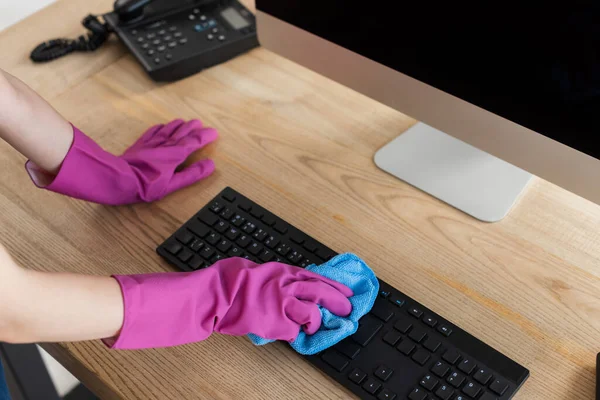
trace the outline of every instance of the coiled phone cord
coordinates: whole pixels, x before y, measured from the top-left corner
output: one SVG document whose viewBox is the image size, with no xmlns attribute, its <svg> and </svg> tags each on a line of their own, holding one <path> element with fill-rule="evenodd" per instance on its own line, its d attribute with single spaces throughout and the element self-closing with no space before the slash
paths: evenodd
<svg viewBox="0 0 600 400">
<path fill-rule="evenodd" d="M 31 60 L 37 63 L 48 62 L 62 57 L 76 51 L 83 52 L 91 52 L 96 50 L 104 44 L 112 32 L 111 28 L 107 24 L 100 21 L 99 16 L 89 14 L 82 22 L 83 26 L 89 30 L 89 34 L 80 36 L 76 39 L 55 39 L 40 44 L 31 52 L 30 56 Z"/>
</svg>

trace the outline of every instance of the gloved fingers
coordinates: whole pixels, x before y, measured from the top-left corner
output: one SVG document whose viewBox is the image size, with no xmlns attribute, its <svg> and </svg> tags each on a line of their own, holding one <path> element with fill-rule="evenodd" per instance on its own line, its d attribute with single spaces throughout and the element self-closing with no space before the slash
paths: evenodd
<svg viewBox="0 0 600 400">
<path fill-rule="evenodd" d="M 161 130 L 164 126 L 163 124 L 159 124 L 151 127 L 138 139 L 137 143 L 145 143 L 152 138 L 153 138 L 157 131 Z"/>
<path fill-rule="evenodd" d="M 178 141 L 183 138 L 187 136 L 192 132 L 202 130 L 203 126 L 202 122 L 196 118 L 192 120 L 188 121 L 178 127 L 177 129 L 173 131 L 169 137 L 169 142 L 173 143 Z"/>
<path fill-rule="evenodd" d="M 325 308 L 334 314 L 340 316 L 348 316 L 352 310 L 352 306 L 346 295 L 331 285 L 321 280 L 310 280 L 306 280 L 293 282 L 290 286 L 294 297 L 306 301 L 318 304 Z"/>
<path fill-rule="evenodd" d="M 199 149 L 204 147 L 209 144 L 215 141 L 218 137 L 218 132 L 213 128 L 202 128 L 187 132 L 186 136 L 182 137 L 175 143 L 174 142 L 172 146 L 184 149 L 184 153 L 186 158 L 192 153 Z"/>
<path fill-rule="evenodd" d="M 321 325 L 322 321 L 321 313 L 317 305 L 313 303 L 296 299 L 292 299 L 285 307 L 285 312 L 289 319 L 300 325 L 307 335 L 312 335 L 317 332 Z"/>
<path fill-rule="evenodd" d="M 191 185 L 209 176 L 215 170 L 215 166 L 212 160 L 207 159 L 197 162 L 174 174 L 168 185 L 167 194 Z"/>
<path fill-rule="evenodd" d="M 185 124 L 185 121 L 182 119 L 176 119 L 161 127 L 163 128 L 158 130 L 145 142 L 150 146 L 158 146 L 162 145 L 165 141 L 169 139 L 172 134 L 178 130 L 181 126 Z"/>
<path fill-rule="evenodd" d="M 344 297 L 349 297 L 353 296 L 353 292 L 350 288 L 345 285 L 341 283 L 310 271 L 301 269 L 298 273 L 297 277 L 300 278 L 297 280 L 318 280 L 323 282 L 333 287 L 346 296 Z"/>
</svg>

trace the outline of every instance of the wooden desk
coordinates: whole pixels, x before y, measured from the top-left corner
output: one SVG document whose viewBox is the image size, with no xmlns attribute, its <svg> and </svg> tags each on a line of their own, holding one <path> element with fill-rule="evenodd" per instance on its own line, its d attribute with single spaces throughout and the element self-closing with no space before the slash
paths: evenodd
<svg viewBox="0 0 600 400">
<path fill-rule="evenodd" d="M 415 121 L 262 49 L 174 84 L 158 85 L 149 80 L 116 39 L 95 54 L 77 54 L 47 65 L 31 65 L 27 52 L 41 40 L 60 36 L 73 37 L 83 32 L 78 22 L 88 13 L 109 10 L 113 0 L 63 0 L 0 34 L 0 66 L 23 79 L 50 101 L 63 114 L 112 152 L 123 151 L 148 125 L 177 118 L 198 118 L 221 131 L 220 141 L 196 156 L 214 158 L 218 171 L 207 180 L 152 205 L 112 208 L 85 203 L 35 189 L 23 170 L 23 159 L 6 145 L 0 143 L 0 238 L 20 263 L 41 270 L 103 274 L 171 271 L 170 267 L 155 254 L 154 248 L 226 185 L 230 185 L 339 251 L 353 251 L 365 258 L 379 276 L 530 369 L 532 375 L 518 395 L 518 399 L 592 399 L 596 355 L 600 347 L 600 208 L 537 178 L 511 214 L 499 224 L 480 223 L 378 170 L 371 159 L 376 150 L 410 126 Z M 153 399 L 338 399 L 352 396 L 282 344 L 256 348 L 246 339 L 215 335 L 205 342 L 176 348 L 144 351 L 108 351 L 100 342 L 49 344 L 43 347 L 102 398 Z"/>
</svg>

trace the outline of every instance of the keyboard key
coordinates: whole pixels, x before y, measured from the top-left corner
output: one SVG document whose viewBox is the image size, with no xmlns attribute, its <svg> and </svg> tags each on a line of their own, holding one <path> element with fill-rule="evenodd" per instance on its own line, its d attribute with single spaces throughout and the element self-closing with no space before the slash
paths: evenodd
<svg viewBox="0 0 600 400">
<path fill-rule="evenodd" d="M 412 359 L 420 365 L 425 365 L 425 364 L 430 358 L 430 353 L 427 351 L 423 349 L 418 349 L 412 357 Z"/>
<path fill-rule="evenodd" d="M 388 308 L 387 304 L 383 302 L 380 302 L 376 301 L 374 306 L 370 313 L 385 322 L 387 322 L 394 316 L 394 312 Z"/>
<path fill-rule="evenodd" d="M 276 223 L 276 218 L 271 214 L 267 212 L 265 212 L 265 214 L 261 219 L 266 225 L 271 226 Z"/>
<path fill-rule="evenodd" d="M 203 238 L 210 233 L 210 229 L 204 224 L 199 221 L 192 221 L 187 227 L 190 231 L 197 235 L 198 237 Z"/>
<path fill-rule="evenodd" d="M 367 345 L 379 331 L 383 325 L 377 320 L 367 315 L 360 320 L 360 326 L 357 331 L 352 337 L 353 340 L 363 347 Z"/>
<path fill-rule="evenodd" d="M 389 301 L 398 307 L 402 307 L 404 305 L 405 301 L 404 299 L 400 297 L 395 295 L 391 295 L 388 299 Z"/>
<path fill-rule="evenodd" d="M 390 291 L 388 290 L 380 290 L 379 296 L 383 298 L 388 298 L 390 295 Z"/>
<path fill-rule="evenodd" d="M 240 200 L 238 203 L 238 207 L 244 211 L 248 212 L 249 211 L 252 209 L 252 204 L 250 201 L 241 199 Z"/>
<path fill-rule="evenodd" d="M 435 353 L 440 346 L 441 344 L 440 342 L 432 338 L 428 338 L 423 344 L 423 347 L 427 349 L 433 353 Z"/>
<path fill-rule="evenodd" d="M 234 217 L 231 221 L 231 222 L 234 226 L 239 227 L 243 225 L 246 221 L 241 215 L 238 214 L 234 216 Z"/>
<path fill-rule="evenodd" d="M 400 320 L 395 323 L 394 328 L 395 329 L 402 333 L 406 334 L 411 328 L 412 327 L 412 323 L 410 321 L 404 320 Z"/>
<path fill-rule="evenodd" d="M 226 200 L 230 202 L 231 202 L 235 201 L 236 197 L 233 193 L 227 191 L 223 193 L 222 197 Z M 171 30 L 173 28 L 172 26 Z"/>
<path fill-rule="evenodd" d="M 188 246 L 195 252 L 197 252 L 201 250 L 204 245 L 205 244 L 201 241 L 197 239 L 193 239 L 195 240 Z"/>
<path fill-rule="evenodd" d="M 170 253 L 174 255 L 175 255 L 180 251 L 184 248 L 183 247 L 181 244 L 174 241 L 170 242 L 165 245 L 165 249 Z"/>
<path fill-rule="evenodd" d="M 487 369 L 481 368 L 474 374 L 473 378 L 475 379 L 475 380 L 483 385 L 487 385 L 487 384 L 490 380 L 492 376 L 492 375 Z"/>
<path fill-rule="evenodd" d="M 455 392 L 452 388 L 447 385 L 443 385 L 439 387 L 435 393 L 441 400 L 449 400 L 452 395 Z"/>
<path fill-rule="evenodd" d="M 198 217 L 201 221 L 205 223 L 209 226 L 213 225 L 218 221 L 218 217 L 212 213 L 207 210 L 202 210 L 204 211 L 201 211 Z"/>
<path fill-rule="evenodd" d="M 460 355 L 456 350 L 450 349 L 446 351 L 442 357 L 443 359 L 452 365 L 453 365 L 459 360 L 460 356 Z"/>
<path fill-rule="evenodd" d="M 225 257 L 219 254 L 217 254 L 211 259 L 210 263 L 211 265 L 225 258 Z"/>
<path fill-rule="evenodd" d="M 391 346 L 395 346 L 401 338 L 401 334 L 395 331 L 390 331 L 383 337 L 383 341 L 391 345 Z"/>
<path fill-rule="evenodd" d="M 280 243 L 280 239 L 276 236 L 271 235 L 266 239 L 264 243 L 265 245 L 266 246 L 271 249 L 275 249 L 278 245 Z"/>
<path fill-rule="evenodd" d="M 286 225 L 282 222 L 280 221 L 276 221 L 273 227 L 278 233 L 284 234 L 286 233 L 288 229 Z"/>
<path fill-rule="evenodd" d="M 307 266 L 311 265 L 315 263 L 311 260 L 307 258 L 304 258 L 298 265 L 299 267 L 304 268 L 309 267 Z"/>
<path fill-rule="evenodd" d="M 261 254 L 257 257 L 263 262 L 268 262 L 272 261 L 275 257 L 274 253 L 272 251 L 268 250 L 263 250 Z"/>
<path fill-rule="evenodd" d="M 498 397 L 494 395 L 489 392 L 485 392 L 480 398 L 479 400 L 498 400 Z"/>
<path fill-rule="evenodd" d="M 200 254 L 204 259 L 209 260 L 210 260 L 215 253 L 215 250 L 211 247 L 207 245 L 200 251 L 199 255 Z"/>
<path fill-rule="evenodd" d="M 220 241 L 221 237 L 219 234 L 213 232 L 207 236 L 205 240 L 210 244 L 213 245 L 215 245 Z"/>
<path fill-rule="evenodd" d="M 251 222 L 247 222 L 242 228 L 243 231 L 249 234 L 251 234 L 256 230 L 256 226 L 255 224 Z"/>
<path fill-rule="evenodd" d="M 181 252 L 178 253 L 177 258 L 183 262 L 185 263 L 191 259 L 193 255 L 193 253 L 189 250 L 184 248 Z"/>
<path fill-rule="evenodd" d="M 450 369 L 450 367 L 446 364 L 440 361 L 439 361 L 434 364 L 434 365 L 431 370 L 434 374 L 442 378 L 447 374 Z"/>
<path fill-rule="evenodd" d="M 366 378 L 367 374 L 359 369 L 357 368 L 352 371 L 348 377 L 351 381 L 357 384 L 359 384 Z"/>
<path fill-rule="evenodd" d="M 348 359 L 336 351 L 334 350 L 328 350 L 323 354 L 321 358 L 338 372 L 342 372 L 345 367 L 349 364 Z"/>
<path fill-rule="evenodd" d="M 276 248 L 276 252 L 282 256 L 286 256 L 291 250 L 290 246 L 284 243 L 283 243 Z"/>
<path fill-rule="evenodd" d="M 214 212 L 215 213 L 220 213 L 223 208 L 224 207 L 222 203 L 218 202 L 214 202 L 210 207 L 210 210 Z"/>
<path fill-rule="evenodd" d="M 334 255 L 334 253 L 327 249 L 323 248 L 319 248 L 318 250 L 317 248 L 316 255 L 319 257 L 327 261 L 333 257 Z"/>
<path fill-rule="evenodd" d="M 474 362 L 467 358 L 464 358 L 458 365 L 458 369 L 468 375 L 470 375 L 474 369 L 475 369 L 476 365 Z"/>
<path fill-rule="evenodd" d="M 243 257 L 244 253 L 239 247 L 235 246 L 231 248 L 232 249 L 228 252 L 228 256 L 231 257 Z"/>
<path fill-rule="evenodd" d="M 397 350 L 398 350 L 402 353 L 408 356 L 415 348 L 416 347 L 414 343 L 409 340 L 405 339 L 397 346 Z"/>
<path fill-rule="evenodd" d="M 253 234 L 253 238 L 261 242 L 265 240 L 266 237 L 267 239 L 268 234 L 265 230 L 261 229 L 259 229 Z"/>
<path fill-rule="evenodd" d="M 360 352 L 361 348 L 360 346 L 349 339 L 346 339 L 336 345 L 335 348 L 336 349 L 349 358 L 352 359 L 356 358 Z"/>
<path fill-rule="evenodd" d="M 449 383 L 453 386 L 457 388 L 460 387 L 465 380 L 465 378 L 463 375 L 459 373 L 454 371 L 448 376 L 447 381 Z"/>
<path fill-rule="evenodd" d="M 305 249 L 310 252 L 315 252 L 317 248 L 317 245 L 311 238 L 307 239 L 303 245 L 304 249 Z"/>
<path fill-rule="evenodd" d="M 247 235 L 243 235 L 239 237 L 239 238 L 236 242 L 240 247 L 245 248 L 252 242 L 251 238 Z"/>
<path fill-rule="evenodd" d="M 217 249 L 224 253 L 226 253 L 232 246 L 231 242 L 230 242 L 226 240 L 221 240 L 217 246 Z"/>
<path fill-rule="evenodd" d="M 293 252 L 289 253 L 287 257 L 292 263 L 297 264 L 303 259 L 303 255 L 297 251 L 291 251 Z"/>
<path fill-rule="evenodd" d="M 494 392 L 499 395 L 503 395 L 506 390 L 507 390 L 508 386 L 508 385 L 505 381 L 501 379 L 497 379 L 491 384 L 489 388 Z"/>
<path fill-rule="evenodd" d="M 408 313 L 413 316 L 417 318 L 419 318 L 423 315 L 423 311 L 416 307 L 411 307 L 409 308 L 408 309 Z"/>
<path fill-rule="evenodd" d="M 379 400 L 393 400 L 395 399 L 397 395 L 395 393 L 388 389 L 384 388 L 379 394 L 377 398 Z"/>
<path fill-rule="evenodd" d="M 191 242 L 194 238 L 194 234 L 193 236 L 189 231 L 185 230 L 180 230 L 176 235 L 177 240 L 186 245 Z"/>
<path fill-rule="evenodd" d="M 415 388 L 409 395 L 408 398 L 411 400 L 424 400 L 427 398 L 427 394 L 425 390 L 419 388 Z"/>
<path fill-rule="evenodd" d="M 214 228 L 217 232 L 221 233 L 225 233 L 229 228 L 229 224 L 227 222 L 223 221 L 218 221 Z"/>
<path fill-rule="evenodd" d="M 445 325 L 439 325 L 437 329 L 437 331 L 447 337 L 452 333 L 452 329 Z"/>
<path fill-rule="evenodd" d="M 473 398 L 475 398 L 479 394 L 481 390 L 480 386 L 472 382 L 467 382 L 467 384 L 463 387 L 462 391 L 467 395 Z"/>
<path fill-rule="evenodd" d="M 236 227 L 231 227 L 225 234 L 226 237 L 231 240 L 236 240 L 239 235 L 241 234 L 239 230 L 240 229 L 234 228 Z"/>
<path fill-rule="evenodd" d="M 409 333 L 408 337 L 413 340 L 417 343 L 420 343 L 426 336 L 426 332 L 424 329 L 417 326 Z"/>
<path fill-rule="evenodd" d="M 247 248 L 247 250 L 248 252 L 255 256 L 256 256 L 263 250 L 263 246 L 261 244 L 254 242 Z"/>
<path fill-rule="evenodd" d="M 384 365 L 381 365 L 375 370 L 374 375 L 378 378 L 385 382 L 386 381 L 390 378 L 393 373 L 392 369 Z"/>
<path fill-rule="evenodd" d="M 471 398 L 466 396 L 467 395 L 463 395 L 459 393 L 460 394 L 457 394 L 455 398 L 452 400 L 472 400 Z"/>
<path fill-rule="evenodd" d="M 423 318 L 423 322 L 427 325 L 433 328 L 437 324 L 437 320 L 431 316 L 427 315 L 426 314 Z"/>
<path fill-rule="evenodd" d="M 220 216 L 226 220 L 230 220 L 234 215 L 236 213 L 229 208 L 225 208 L 220 214 Z"/>
<path fill-rule="evenodd" d="M 253 206 L 250 212 L 251 215 L 259 219 L 264 216 L 264 211 L 258 207 L 257 206 Z"/>
<path fill-rule="evenodd" d="M 439 382 L 439 380 L 433 376 L 431 375 L 427 375 L 420 381 L 420 385 L 432 392 Z"/>
<path fill-rule="evenodd" d="M 205 267 L 206 265 L 202 259 L 197 255 L 194 255 L 190 261 L 188 262 L 188 266 L 194 270 L 197 270 Z"/>
<path fill-rule="evenodd" d="M 364 390 L 371 394 L 375 394 L 381 387 L 381 384 L 377 381 L 373 379 L 369 379 L 362 386 Z"/>
<path fill-rule="evenodd" d="M 305 239 L 304 235 L 301 234 L 297 232 L 292 232 L 290 235 L 290 239 L 294 242 L 301 245 L 302 244 L 304 243 Z"/>
</svg>

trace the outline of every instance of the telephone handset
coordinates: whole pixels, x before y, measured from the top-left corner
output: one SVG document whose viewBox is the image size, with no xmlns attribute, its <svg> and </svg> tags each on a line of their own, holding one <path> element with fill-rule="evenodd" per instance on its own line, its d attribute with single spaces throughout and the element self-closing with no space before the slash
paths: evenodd
<svg viewBox="0 0 600 400">
<path fill-rule="evenodd" d="M 87 16 L 82 23 L 91 31 L 87 36 L 81 36 L 75 40 L 56 39 L 42 44 L 34 49 L 31 55 L 32 60 L 39 62 L 49 61 L 61 57 L 74 51 L 94 51 L 104 43 L 111 32 L 115 32 L 136 58 L 153 80 L 160 81 L 174 81 L 186 77 L 209 67 L 226 61 L 240 54 L 258 46 L 255 17 L 237 0 L 117 0 L 114 4 L 114 10 L 102 16 L 104 24 L 95 16 Z"/>
</svg>

